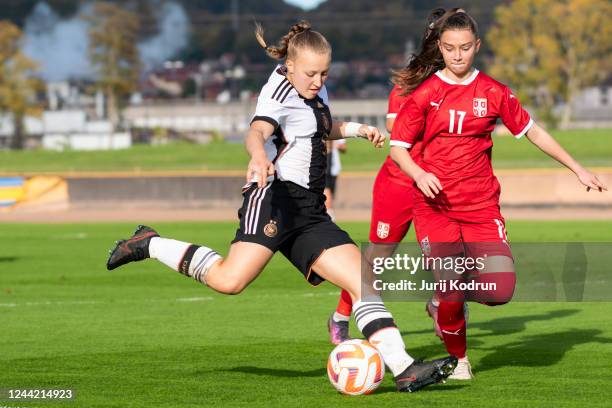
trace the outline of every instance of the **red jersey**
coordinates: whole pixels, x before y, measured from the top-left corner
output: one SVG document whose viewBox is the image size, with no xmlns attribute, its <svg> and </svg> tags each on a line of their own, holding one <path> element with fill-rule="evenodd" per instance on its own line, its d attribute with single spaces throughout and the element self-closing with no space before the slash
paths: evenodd
<svg viewBox="0 0 612 408">
<path fill-rule="evenodd" d="M 413 186 L 413 180 L 400 169 L 393 161 L 388 155 L 380 171 L 386 171 L 393 182 L 407 186 Z M 396 84 L 389 95 L 388 106 L 387 119 L 395 119 L 405 102 L 409 99 L 409 95 L 401 96 L 402 90 Z M 418 163 L 420 160 L 420 144 L 417 140 L 410 151 L 411 156 L 414 161 Z"/>
<path fill-rule="evenodd" d="M 421 168 L 437 176 L 444 190 L 432 200 L 419 193 L 415 198 L 428 204 L 456 211 L 466 211 L 475 210 L 499 203 L 500 186 L 492 171 L 491 158 L 492 143 L 491 134 L 499 117 L 516 138 L 522 137 L 534 123 L 528 114 L 522 107 L 509 88 L 475 69 L 471 76 L 463 82 L 458 83 L 446 77 L 439 71 L 422 83 L 404 104 L 396 119 L 391 137 L 391 144 L 409 148 L 421 139 Z"/>
</svg>

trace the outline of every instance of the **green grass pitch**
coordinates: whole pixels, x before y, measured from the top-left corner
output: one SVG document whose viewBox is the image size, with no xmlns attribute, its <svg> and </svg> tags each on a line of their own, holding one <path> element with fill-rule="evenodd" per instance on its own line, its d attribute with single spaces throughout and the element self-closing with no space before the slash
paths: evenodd
<svg viewBox="0 0 612 408">
<path fill-rule="evenodd" d="M 610 365 L 612 358 L 612 303 L 516 303 L 494 308 L 472 305 L 468 330 L 470 357 L 477 377 L 470 383 L 451 381 L 411 395 L 395 393 L 389 372 L 379 390 L 369 397 L 340 396 L 327 381 L 325 366 L 330 349 L 325 321 L 336 305 L 338 291 L 328 283 L 314 289 L 279 255 L 243 294 L 233 297 L 219 295 L 151 260 L 109 272 L 104 267 L 106 252 L 114 240 L 129 235 L 134 225 L 110 223 L 57 225 L 3 224 L 0 239 L 0 388 L 75 388 L 76 400 L 68 402 L 0 401 L 0 406 L 21 407 L 88 407 L 316 406 L 499 407 L 609 407 Z M 509 222 L 508 229 L 513 241 L 589 241 L 612 242 L 612 222 Z M 424 313 L 423 303 L 389 303 L 409 350 L 415 357 L 443 356 L 443 346 L 433 334 L 431 321 Z M 162 234 L 225 249 L 237 226 L 233 223 L 165 223 L 155 225 Z M 368 231 L 365 223 L 344 224 L 356 241 L 364 241 Z"/>
</svg>

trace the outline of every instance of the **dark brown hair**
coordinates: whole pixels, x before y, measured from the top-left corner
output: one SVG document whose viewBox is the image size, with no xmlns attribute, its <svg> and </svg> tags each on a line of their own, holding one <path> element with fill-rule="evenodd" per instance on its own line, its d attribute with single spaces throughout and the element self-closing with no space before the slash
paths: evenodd
<svg viewBox="0 0 612 408">
<path fill-rule="evenodd" d="M 407 66 L 399 70 L 392 71 L 392 82 L 403 90 L 402 95 L 406 95 L 415 89 L 430 76 L 437 71 L 445 67 L 444 61 L 437 43 L 443 32 L 455 29 L 468 29 L 478 38 L 478 29 L 476 21 L 461 8 L 454 8 L 447 11 L 441 8 L 433 9 L 427 20 L 427 25 L 422 40 L 419 54 L 413 54 Z"/>
<path fill-rule="evenodd" d="M 281 60 L 286 58 L 295 59 L 297 50 L 307 48 L 319 53 L 331 53 L 331 46 L 322 34 L 316 31 L 311 30 L 311 25 L 306 21 L 301 21 L 292 26 L 289 32 L 281 38 L 277 46 L 268 46 L 263 38 L 264 31 L 262 27 L 259 23 L 255 23 L 256 26 L 255 33 L 256 38 L 261 47 L 265 49 L 267 54 L 274 59 Z"/>
</svg>

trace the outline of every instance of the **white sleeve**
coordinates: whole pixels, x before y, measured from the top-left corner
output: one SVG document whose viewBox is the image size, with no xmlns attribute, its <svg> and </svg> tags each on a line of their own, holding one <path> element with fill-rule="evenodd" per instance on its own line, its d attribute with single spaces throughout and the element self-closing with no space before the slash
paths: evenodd
<svg viewBox="0 0 612 408">
<path fill-rule="evenodd" d="M 282 104 L 276 100 L 271 98 L 266 93 L 262 93 L 258 98 L 258 100 L 256 108 L 255 113 L 251 121 L 251 123 L 258 120 L 262 120 L 269 123 L 277 128 L 281 122 L 281 118 L 286 114 L 285 111 L 286 111 Z"/>
</svg>

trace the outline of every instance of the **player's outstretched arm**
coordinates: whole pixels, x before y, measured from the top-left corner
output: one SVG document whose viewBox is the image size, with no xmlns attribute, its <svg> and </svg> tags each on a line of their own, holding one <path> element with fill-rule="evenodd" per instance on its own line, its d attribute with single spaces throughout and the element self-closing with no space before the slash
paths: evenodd
<svg viewBox="0 0 612 408">
<path fill-rule="evenodd" d="M 274 164 L 268 158 L 265 152 L 264 145 L 265 141 L 271 136 L 274 131 L 274 126 L 266 121 L 257 120 L 252 123 L 245 139 L 245 147 L 251 158 L 248 165 L 246 177 L 247 183 L 253 181 L 257 181 L 259 187 L 265 187 L 267 176 L 274 175 Z"/>
<path fill-rule="evenodd" d="M 542 151 L 575 173 L 581 183 L 587 187 L 587 192 L 591 189 L 595 189 L 601 192 L 607 189 L 606 185 L 597 178 L 597 176 L 585 169 L 544 129 L 534 123 L 526 134 L 527 138 Z"/>
<path fill-rule="evenodd" d="M 424 170 L 413 161 L 407 149 L 401 146 L 391 146 L 390 151 L 391 159 L 399 166 L 401 170 L 414 180 L 418 188 L 422 191 L 424 195 L 430 198 L 434 198 L 442 189 L 441 183 L 435 175 Z"/>
<path fill-rule="evenodd" d="M 368 139 L 375 147 L 380 148 L 384 146 L 386 136 L 380 132 L 378 128 L 364 124 L 353 122 L 334 121 L 332 125 L 332 129 L 329 136 L 330 140 L 345 138 L 353 138 L 358 137 Z"/>
</svg>

